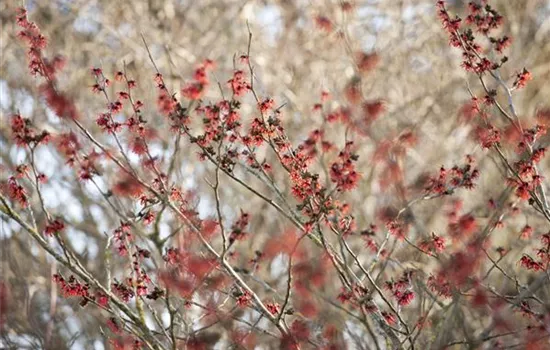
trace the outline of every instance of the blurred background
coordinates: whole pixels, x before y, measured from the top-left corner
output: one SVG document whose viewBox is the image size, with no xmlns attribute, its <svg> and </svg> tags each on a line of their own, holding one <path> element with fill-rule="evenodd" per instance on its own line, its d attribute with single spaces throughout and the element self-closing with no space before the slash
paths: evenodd
<svg viewBox="0 0 550 350">
<path fill-rule="evenodd" d="M 500 164 L 472 136 L 475 125 L 465 106 L 469 100 L 468 88 L 481 95 L 479 83 L 460 68 L 460 50 L 450 48 L 432 0 L 373 0 L 363 1 L 311 0 L 218 0 L 22 1 L 0 0 L 0 73 L 0 137 L 1 181 L 5 181 L 18 164 L 28 162 L 27 155 L 13 144 L 8 119 L 17 110 L 40 128 L 56 133 L 70 131 L 70 127 L 51 114 L 37 94 L 38 82 L 27 74 L 25 47 L 16 37 L 15 9 L 23 4 L 48 39 L 47 55 L 65 55 L 68 63 L 59 76 L 61 88 L 74 98 L 82 116 L 82 123 L 95 132 L 105 145 L 113 142 L 99 132 L 94 118 L 105 109 L 105 100 L 91 91 L 94 81 L 89 68 L 100 66 L 108 77 L 125 67 L 128 75 L 139 83 L 136 93 L 145 104 L 144 110 L 150 123 L 165 125 L 155 106 L 157 92 L 153 80 L 154 70 L 142 40 L 143 35 L 170 91 L 178 91 L 192 76 L 194 69 L 206 58 L 216 62 L 215 79 L 223 85 L 231 78 L 237 59 L 247 52 L 249 37 L 247 24 L 253 33 L 250 58 L 256 73 L 255 90 L 263 97 L 272 97 L 281 109 L 284 125 L 295 145 L 305 140 L 313 129 L 327 127 L 322 114 L 313 107 L 321 101 L 322 90 L 331 94 L 322 113 L 346 109 L 357 128 L 329 127 L 327 137 L 341 149 L 350 132 L 354 134 L 359 156 L 358 170 L 364 175 L 357 189 L 342 198 L 351 203 L 359 231 L 374 223 L 383 228 L 384 212 L 395 212 L 421 194 L 426 174 L 436 174 L 440 167 L 463 163 L 466 153 L 475 156 L 481 175 L 476 192 L 461 192 L 455 197 L 463 202 L 462 213 L 474 213 L 481 225 L 487 217 L 487 200 L 499 197 L 505 188 Z M 0 244 L 2 285 L 0 289 L 3 347 L 66 349 L 107 349 L 101 313 L 79 306 L 77 300 L 59 298 L 50 277 L 58 268 L 21 228 L 2 215 Z M 43 188 L 49 210 L 64 216 L 70 225 L 65 234 L 86 267 L 103 277 L 107 239 L 120 221 L 97 190 L 108 191 L 118 173 L 114 167 L 106 167 L 96 185 L 75 181 L 75 175 L 55 149 L 45 148 L 39 151 L 37 164 L 50 180 Z M 550 2 L 546 0 L 495 0 L 490 3 L 506 18 L 500 32 L 512 37 L 512 46 L 504 52 L 510 59 L 501 72 L 505 81 L 512 83 L 516 74 L 526 66 L 534 79 L 514 96 L 515 107 L 526 126 L 538 122 L 550 122 L 550 101 Z M 212 192 L 204 180 L 211 177 L 213 169 L 197 161 L 196 149 L 183 140 L 176 145 L 169 133 L 156 135 L 153 151 L 165 162 L 178 146 L 173 181 L 197 194 L 196 205 L 202 218 L 215 214 Z M 226 179 L 221 188 L 223 211 L 228 221 L 233 222 L 241 209 L 250 213 L 255 239 L 243 243 L 244 257 L 261 248 L 268 236 L 284 231 L 288 223 L 266 204 Z M 538 231 L 547 231 L 540 218 L 526 209 L 521 215 L 508 219 L 494 237 L 492 249 L 502 245 L 514 252 L 501 263 L 515 272 L 521 252 L 529 250 L 529 241 L 518 240 L 518 233 L 527 222 Z M 413 227 L 410 240 L 422 240 L 433 231 L 443 235 L 447 231 L 445 214 L 453 204 L 451 199 L 420 202 L 407 213 Z M 422 256 L 397 244 L 394 259 L 400 262 L 384 273 L 398 275 L 406 265 L 430 271 Z M 362 102 L 383 101 L 383 112 L 371 123 L 362 119 Z M 169 237 L 179 226 L 169 215 L 157 228 L 161 237 Z M 464 14 L 467 1 L 448 1 L 449 12 Z M 255 104 L 250 96 L 244 99 L 243 115 L 252 116 Z M 274 175 L 285 194 L 289 192 L 289 182 L 274 170 Z M 285 283 L 279 272 L 267 271 L 266 281 Z M 204 100 L 220 100 L 219 90 L 210 88 Z M 132 203 L 122 201 L 118 204 L 123 211 L 133 211 Z M 363 57 L 378 57 L 374 69 Z M 500 288 L 509 288 L 497 275 L 494 283 Z M 359 98 L 350 97 L 350 86 L 358 90 Z M 365 244 L 359 239 L 352 244 L 360 251 Z M 264 185 L 249 177 L 249 181 L 260 188 Z M 334 297 L 337 289 L 322 291 Z M 541 163 L 542 170 L 548 170 L 548 163 Z M 512 195 L 506 205 L 516 203 Z M 82 146 L 91 152 L 89 143 Z"/>
</svg>

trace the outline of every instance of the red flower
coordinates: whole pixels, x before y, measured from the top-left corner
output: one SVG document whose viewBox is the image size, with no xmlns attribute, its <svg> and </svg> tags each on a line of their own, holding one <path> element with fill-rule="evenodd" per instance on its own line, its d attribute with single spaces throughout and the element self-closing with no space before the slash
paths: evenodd
<svg viewBox="0 0 550 350">
<path fill-rule="evenodd" d="M 471 214 L 467 214 L 460 217 L 457 222 L 449 225 L 450 232 L 449 232 L 451 236 L 455 238 L 464 237 L 468 237 L 477 230 L 477 225 L 476 220 Z"/>
<path fill-rule="evenodd" d="M 411 291 L 405 291 L 405 292 L 401 294 L 398 298 L 398 304 L 402 306 L 406 306 L 411 303 L 414 298 L 415 294 Z"/>
<path fill-rule="evenodd" d="M 123 302 L 127 303 L 134 297 L 134 293 L 131 287 L 119 282 L 116 282 L 112 284 L 112 288 L 117 296 L 121 298 Z"/>
<path fill-rule="evenodd" d="M 241 307 L 246 307 L 250 305 L 252 300 L 252 296 L 249 292 L 245 290 L 243 294 L 242 294 L 236 298 L 236 304 Z"/>
<path fill-rule="evenodd" d="M 188 99 L 193 100 L 197 100 L 201 98 L 204 91 L 204 85 L 201 83 L 194 82 L 196 83 L 188 83 L 181 91 L 182 96 L 183 96 Z"/>
<path fill-rule="evenodd" d="M 485 128 L 483 127 L 478 128 L 477 131 L 478 137 L 480 141 L 483 148 L 487 148 L 488 149 L 492 147 L 494 145 L 499 143 L 501 139 L 500 131 L 495 127 L 491 125 L 490 125 Z"/>
<path fill-rule="evenodd" d="M 40 91 L 42 95 L 45 99 L 47 104 L 54 112 L 58 117 L 62 118 L 79 119 L 79 115 L 77 111 L 74 103 L 69 98 L 64 95 L 59 93 L 52 83 L 46 83 L 40 87 Z"/>
<path fill-rule="evenodd" d="M 64 230 L 65 226 L 63 222 L 59 219 L 55 219 L 55 220 L 49 223 L 46 227 L 44 231 L 45 236 L 50 236 L 50 237 L 57 233 L 59 233 Z"/>
<path fill-rule="evenodd" d="M 166 263 L 170 265 L 174 265 L 178 263 L 180 259 L 179 256 L 178 250 L 174 248 L 168 248 L 167 252 L 166 253 L 163 258 L 163 259 Z"/>
<path fill-rule="evenodd" d="M 351 12 L 354 8 L 354 4 L 350 1 L 345 1 L 341 2 L 340 6 L 343 12 Z"/>
<path fill-rule="evenodd" d="M 110 111 L 112 114 L 116 114 L 122 111 L 123 106 L 122 102 L 118 101 L 114 101 L 116 102 L 109 103 L 108 107 Z"/>
<path fill-rule="evenodd" d="M 218 263 L 215 259 L 209 258 L 205 258 L 198 256 L 193 256 L 188 258 L 186 262 L 186 267 L 189 272 L 194 275 L 197 279 L 201 280 L 211 273 L 216 267 Z"/>
<path fill-rule="evenodd" d="M 326 32 L 331 32 L 333 28 L 333 25 L 329 18 L 325 16 L 319 15 L 314 18 L 315 22 L 318 28 Z"/>
<path fill-rule="evenodd" d="M 434 234 L 433 233 L 433 238 L 432 243 L 433 241 L 434 248 L 436 252 L 440 252 L 444 250 L 445 248 L 445 242 L 444 238 L 441 237 Z"/>
<path fill-rule="evenodd" d="M 384 311 L 383 310 L 382 315 L 387 323 L 390 325 L 395 325 L 396 323 L 396 317 L 392 314 Z"/>
<path fill-rule="evenodd" d="M 137 179 L 130 175 L 126 175 L 123 179 L 119 181 L 113 186 L 112 191 L 114 194 L 125 197 L 137 197 L 143 193 L 143 188 Z"/>
<path fill-rule="evenodd" d="M 299 339 L 303 340 L 307 339 L 310 335 L 310 329 L 306 322 L 301 320 L 296 320 L 292 323 L 291 327 L 291 331 L 296 338 Z"/>
<path fill-rule="evenodd" d="M 143 217 L 143 224 L 145 225 L 149 225 L 154 221 L 156 216 L 154 212 L 150 211 L 148 211 Z"/>
<path fill-rule="evenodd" d="M 511 45 L 511 39 L 507 36 L 505 36 L 499 39 L 494 39 L 490 41 L 494 44 L 494 45 L 497 52 L 502 53 L 502 51 Z"/>
<path fill-rule="evenodd" d="M 174 112 L 177 105 L 176 99 L 168 95 L 163 89 L 159 94 L 157 98 L 157 106 L 159 110 L 162 114 L 167 115 L 167 116 Z"/>
<path fill-rule="evenodd" d="M 99 305 L 106 308 L 109 302 L 109 297 L 101 292 L 98 292 L 96 295 L 96 300 Z"/>
<path fill-rule="evenodd" d="M 47 176 L 44 174 L 42 173 L 37 175 L 37 180 L 41 183 L 43 184 L 47 182 Z"/>
<path fill-rule="evenodd" d="M 67 281 L 62 276 L 58 274 L 54 274 L 52 277 L 53 281 L 58 284 L 62 292 L 65 297 L 83 297 L 84 304 L 90 299 L 89 288 L 87 284 L 83 284 L 77 280 L 72 274 Z"/>
<path fill-rule="evenodd" d="M 280 312 L 280 307 L 278 303 L 266 303 L 266 307 L 271 314 L 276 315 Z"/>
<path fill-rule="evenodd" d="M 266 112 L 274 106 L 274 102 L 273 99 L 272 99 L 267 98 L 262 101 L 258 103 L 258 108 L 262 114 Z"/>
<path fill-rule="evenodd" d="M 102 75 L 103 73 L 102 74 L 102 69 L 100 68 L 91 68 L 91 72 L 93 76 L 98 77 Z"/>
<path fill-rule="evenodd" d="M 233 224 L 231 228 L 231 232 L 229 238 L 230 242 L 232 242 L 236 240 L 242 240 L 246 238 L 247 234 L 246 229 L 248 225 L 249 221 L 249 214 L 245 212 L 241 211 L 241 213 L 239 219 Z"/>
<path fill-rule="evenodd" d="M 121 332 L 121 329 L 116 319 L 112 317 L 107 320 L 107 325 L 108 327 L 113 333 L 118 334 Z"/>
<path fill-rule="evenodd" d="M 531 73 L 524 68 L 521 72 L 517 74 L 516 79 L 514 83 L 514 87 L 518 89 L 521 88 L 525 87 L 526 83 L 532 79 L 532 77 Z"/>
<path fill-rule="evenodd" d="M 518 197 L 524 200 L 528 200 L 530 197 L 529 187 L 528 187 L 527 183 L 523 182 L 516 188 L 515 195 Z"/>
<path fill-rule="evenodd" d="M 117 93 L 119 101 L 120 100 L 127 100 L 131 97 L 130 96 L 127 92 L 121 91 Z"/>
<path fill-rule="evenodd" d="M 28 198 L 26 192 L 26 191 L 23 186 L 19 185 L 14 177 L 10 177 L 8 181 L 8 195 L 11 199 L 16 201 L 17 202 L 23 207 L 27 207 L 28 203 Z"/>
<path fill-rule="evenodd" d="M 356 54 L 358 70 L 364 73 L 368 72 L 374 69 L 379 62 L 380 61 L 380 57 L 375 53 L 368 53 L 360 52 Z"/>
<path fill-rule="evenodd" d="M 147 149 L 147 144 L 143 137 L 135 137 L 131 143 L 130 148 L 132 152 L 138 155 L 142 155 L 146 153 L 148 148 Z"/>
<path fill-rule="evenodd" d="M 388 230 L 390 234 L 394 235 L 397 239 L 402 240 L 404 240 L 406 234 L 407 234 L 408 230 L 408 226 L 397 221 L 392 220 L 387 222 L 386 227 Z"/>
<path fill-rule="evenodd" d="M 436 277 L 432 275 L 428 278 L 427 285 L 430 289 L 432 291 L 436 293 L 441 296 L 443 296 L 449 298 L 452 296 L 452 285 L 445 279 L 443 275 L 442 276 L 441 274 Z"/>
<path fill-rule="evenodd" d="M 385 102 L 381 100 L 378 100 L 374 101 L 368 101 L 364 103 L 363 104 L 363 109 L 365 117 L 365 119 L 371 122 L 377 119 L 380 115 L 380 114 L 384 112 L 386 108 L 385 106 Z"/>
<path fill-rule="evenodd" d="M 521 230 L 520 235 L 520 237 L 523 239 L 529 239 L 531 236 L 533 232 L 533 228 L 531 226 L 527 225 Z"/>
<path fill-rule="evenodd" d="M 243 71 L 239 70 L 235 70 L 237 71 L 234 71 L 233 78 L 228 81 L 228 83 L 232 90 L 234 95 L 236 97 L 244 95 L 250 88 L 250 86 L 244 79 L 244 75 Z"/>
<path fill-rule="evenodd" d="M 362 95 L 361 94 L 361 88 L 360 79 L 358 78 L 353 78 L 346 86 L 344 90 L 345 96 L 348 101 L 353 104 L 354 104 L 358 103 L 361 99 Z"/>
<path fill-rule="evenodd" d="M 543 265 L 539 262 L 536 261 L 528 255 L 523 255 L 519 262 L 522 266 L 529 270 L 537 271 L 541 271 L 545 269 L 544 268 Z"/>
</svg>

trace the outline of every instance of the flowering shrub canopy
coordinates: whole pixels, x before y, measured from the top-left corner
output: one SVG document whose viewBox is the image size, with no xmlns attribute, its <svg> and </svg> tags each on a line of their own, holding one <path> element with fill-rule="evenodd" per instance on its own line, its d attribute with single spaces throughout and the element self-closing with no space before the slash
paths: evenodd
<svg viewBox="0 0 550 350">
<path fill-rule="evenodd" d="M 352 34 L 366 29 L 352 26 L 369 6 L 341 0 L 329 10 L 309 4 L 307 21 L 292 20 L 293 4 L 279 5 L 288 13 L 284 25 L 305 34 L 304 25 L 322 48 L 295 47 L 278 55 L 317 51 L 295 65 L 295 76 L 262 75 L 268 49 L 258 50 L 255 28 L 245 21 L 242 46 L 235 52 L 200 56 L 169 47 L 164 54 L 155 39 L 143 32 L 136 41 L 131 33 L 121 36 L 139 48 L 141 61 L 95 59 L 92 68 L 71 63 L 71 53 L 58 52 L 56 34 L 46 35 L 27 8 L 15 8 L 11 34 L 26 52 L 25 76 L 31 77 L 28 87 L 8 81 L 9 90 L 23 89 L 35 108 L 22 104 L 11 109 L 2 136 L 7 149 L 0 185 L 0 210 L 7 233 L 2 258 L 9 266 L 0 283 L 0 326 L 6 347 L 71 348 L 70 329 L 79 328 L 78 343 L 81 348 L 148 349 L 272 348 L 299 349 L 391 348 L 396 349 L 468 347 L 544 349 L 550 347 L 550 217 L 546 160 L 548 109 L 529 110 L 525 93 L 538 78 L 530 64 L 534 59 L 511 49 L 518 43 L 499 5 L 482 0 L 461 7 L 441 1 L 430 4 L 427 19 L 438 28 L 439 50 L 449 56 L 460 79 L 448 80 L 455 97 L 419 95 L 422 102 L 394 97 L 398 90 L 411 89 L 405 69 L 395 85 L 384 84 L 384 77 L 394 75 L 392 56 L 407 46 L 362 48 Z M 13 307 L 17 289 L 27 284 L 48 294 L 47 301 L 34 301 L 45 330 L 38 335 L 25 329 L 21 311 Z M 315 64 L 334 60 L 337 73 L 313 89 L 291 89 L 293 79 L 319 83 Z M 20 268 L 11 249 L 26 252 L 29 264 L 41 263 L 47 283 Z M 166 18 L 175 17 L 173 2 L 167 1 L 161 11 Z M 86 71 L 71 89 L 70 71 Z M 423 72 L 436 78 L 437 66 Z M 111 46 L 109 56 L 125 55 Z M 430 47 L 421 47 L 420 52 L 429 58 Z M 415 14 L 420 8 L 410 7 L 402 12 Z M 383 11 L 374 18 L 384 23 Z M 178 51 L 178 65 L 170 54 Z M 236 6 L 223 3 L 225 12 Z M 209 30 L 201 39 L 216 36 Z M 170 64 L 160 64 L 165 53 Z M 131 32 L 119 26 L 113 32 Z"/>
</svg>

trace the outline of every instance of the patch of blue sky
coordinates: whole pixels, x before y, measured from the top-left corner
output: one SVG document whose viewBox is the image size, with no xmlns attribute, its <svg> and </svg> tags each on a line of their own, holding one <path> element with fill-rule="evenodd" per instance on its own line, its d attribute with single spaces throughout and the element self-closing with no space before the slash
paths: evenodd
<svg viewBox="0 0 550 350">
<path fill-rule="evenodd" d="M 94 220 L 97 224 L 97 231 L 100 232 L 109 234 L 109 230 L 113 229 L 111 228 L 103 218 L 105 214 L 104 210 L 98 205 L 91 205 L 89 209 L 92 216 Z"/>
<path fill-rule="evenodd" d="M 73 23 L 73 27 L 75 31 L 82 33 L 89 34 L 94 34 L 98 32 L 100 28 L 100 23 L 94 18 L 100 18 L 101 14 L 100 10 L 97 6 L 93 5 L 89 5 L 79 11 L 78 14 Z"/>
<path fill-rule="evenodd" d="M 18 111 L 24 116 L 28 116 L 31 115 L 34 109 L 33 97 L 29 95 L 26 91 L 20 90 L 11 91 L 6 81 L 4 80 L 0 80 L 0 106 L 2 111 L 17 112 L 9 110 L 15 106 L 16 106 Z M 14 100 L 11 99 L 13 95 Z"/>
<path fill-rule="evenodd" d="M 266 32 L 268 40 L 270 41 L 270 44 L 274 44 L 282 30 L 282 17 L 278 6 L 272 5 L 266 5 L 259 8 L 255 15 L 257 22 L 262 28 Z"/>
<path fill-rule="evenodd" d="M 8 93 L 8 85 L 6 81 L 2 79 L 1 81 L 0 79 L 0 107 L 2 110 L 6 110 L 10 107 L 12 102 L 11 99 L 10 95 Z"/>
</svg>

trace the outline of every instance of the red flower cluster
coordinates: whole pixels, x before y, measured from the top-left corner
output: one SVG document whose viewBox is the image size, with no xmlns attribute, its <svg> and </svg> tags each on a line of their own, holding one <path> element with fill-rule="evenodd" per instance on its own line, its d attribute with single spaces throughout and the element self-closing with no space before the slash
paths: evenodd
<svg viewBox="0 0 550 350">
<path fill-rule="evenodd" d="M 503 17 L 489 5 L 485 3 L 484 7 L 480 4 L 473 1 L 468 2 L 469 15 L 466 18 L 466 23 L 475 25 L 478 31 L 484 34 L 488 34 L 491 30 L 496 29 L 502 25 L 503 21 Z"/>
<path fill-rule="evenodd" d="M 230 244 L 237 240 L 243 240 L 246 238 L 247 234 L 246 229 L 249 223 L 249 214 L 242 211 L 241 212 L 240 216 L 236 222 L 232 225 L 230 234 L 229 239 Z"/>
<path fill-rule="evenodd" d="M 364 121 L 367 126 L 373 122 L 386 110 L 385 101 L 381 100 L 375 100 L 373 101 L 368 101 L 364 102 L 362 106 L 364 114 Z"/>
<path fill-rule="evenodd" d="M 429 239 L 423 241 L 419 244 L 419 248 L 424 251 L 427 252 L 434 252 L 439 253 L 445 250 L 445 240 L 443 237 L 439 236 L 432 232 L 432 237 Z"/>
<path fill-rule="evenodd" d="M 164 256 L 163 255 L 163 260 L 169 265 L 174 265 L 178 264 L 179 260 L 180 260 L 178 250 L 175 248 L 172 247 L 168 248 Z"/>
<path fill-rule="evenodd" d="M 381 313 L 385 320 L 389 325 L 395 325 L 397 321 L 397 319 L 395 315 L 391 313 L 384 311 Z"/>
<path fill-rule="evenodd" d="M 467 214 L 460 217 L 456 220 L 451 221 L 449 224 L 449 235 L 456 239 L 462 239 L 467 238 L 473 234 L 477 230 L 478 226 L 475 217 L 469 214 Z"/>
<path fill-rule="evenodd" d="M 78 119 L 79 117 L 76 107 L 72 100 L 57 90 L 55 83 L 55 75 L 65 64 L 65 59 L 59 56 L 50 61 L 43 57 L 42 51 L 46 46 L 47 42 L 45 37 L 41 33 L 37 25 L 33 22 L 28 21 L 27 16 L 27 11 L 24 9 L 18 9 L 17 23 L 22 29 L 17 36 L 26 42 L 29 48 L 28 54 L 29 62 L 29 70 L 32 75 L 38 75 L 43 77 L 47 80 L 39 89 L 47 104 L 59 117 L 63 118 Z"/>
<path fill-rule="evenodd" d="M 438 274 L 437 276 L 431 275 L 430 276 L 427 281 L 427 285 L 430 289 L 433 292 L 440 296 L 448 298 L 452 297 L 453 293 L 453 287 L 447 278 L 445 278 L 444 274 Z"/>
<path fill-rule="evenodd" d="M 516 75 L 516 79 L 514 83 L 514 87 L 518 89 L 521 88 L 525 87 L 526 83 L 532 79 L 532 77 L 531 73 L 524 68 L 521 72 Z"/>
<path fill-rule="evenodd" d="M 120 325 L 119 325 L 117 320 L 113 317 L 112 317 L 107 320 L 107 326 L 111 331 L 112 332 L 116 334 L 120 334 L 121 332 L 121 330 Z"/>
<path fill-rule="evenodd" d="M 8 179 L 7 188 L 7 193 L 9 198 L 19 203 L 23 207 L 27 207 L 29 203 L 28 200 L 27 193 L 24 187 L 18 183 L 16 179 L 13 176 Z"/>
<path fill-rule="evenodd" d="M 59 233 L 65 229 L 65 225 L 61 219 L 55 219 L 49 223 L 48 224 L 45 229 L 44 232 L 45 235 L 50 237 L 57 233 Z"/>
<path fill-rule="evenodd" d="M 112 288 L 114 292 L 118 297 L 122 299 L 123 302 L 128 303 L 134 296 L 135 295 L 131 285 L 127 285 L 123 283 L 117 281 L 112 284 Z"/>
<path fill-rule="evenodd" d="M 75 133 L 71 132 L 69 133 L 59 134 L 55 139 L 55 141 L 58 151 L 67 158 L 67 164 L 72 165 L 76 162 L 77 158 L 77 152 L 81 149 L 81 145 Z"/>
<path fill-rule="evenodd" d="M 49 142 L 50 138 L 50 134 L 45 130 L 39 133 L 33 126 L 31 120 L 26 118 L 21 117 L 18 113 L 12 116 L 11 123 L 11 128 L 16 144 L 20 146 L 29 146 L 33 147 L 39 144 L 45 144 Z"/>
<path fill-rule="evenodd" d="M 276 315 L 280 312 L 280 307 L 278 303 L 274 303 L 270 302 L 271 303 L 266 303 L 266 307 L 271 314 Z"/>
<path fill-rule="evenodd" d="M 90 293 L 88 284 L 84 284 L 78 281 L 75 277 L 71 275 L 67 281 L 65 278 L 59 274 L 53 274 L 53 281 L 58 284 L 61 290 L 64 297 L 82 297 L 83 299 L 81 303 L 82 306 L 86 305 L 88 301 L 94 299 Z"/>
<path fill-rule="evenodd" d="M 37 25 L 33 22 L 28 21 L 26 8 L 19 8 L 16 19 L 17 23 L 22 29 L 18 34 L 19 38 L 26 42 L 29 47 L 28 55 L 29 57 L 29 68 L 32 75 L 41 75 L 47 77 L 52 75 L 51 67 L 47 67 L 42 60 L 41 50 L 45 48 L 47 44 L 45 36 L 41 34 L 40 30 Z"/>
<path fill-rule="evenodd" d="M 356 171 L 355 163 L 358 159 L 358 155 L 352 151 L 353 145 L 353 141 L 348 141 L 343 149 L 338 156 L 338 160 L 333 163 L 330 168 L 330 179 L 335 184 L 338 191 L 349 191 L 355 188 L 360 178 L 360 174 Z"/>
<path fill-rule="evenodd" d="M 393 280 L 385 282 L 385 289 L 391 292 L 399 305 L 402 306 L 406 306 L 411 303 L 415 296 L 414 292 L 410 289 L 412 288 L 411 281 L 413 271 L 405 271 L 402 276 L 398 281 L 393 281 Z"/>
<path fill-rule="evenodd" d="M 341 303 L 345 303 L 350 302 L 353 306 L 358 307 L 364 307 L 366 311 L 370 313 L 376 311 L 377 309 L 376 305 L 372 301 L 372 300 L 368 295 L 368 289 L 364 287 L 357 284 L 353 284 L 351 290 L 343 288 L 341 293 L 336 297 Z"/>
<path fill-rule="evenodd" d="M 234 97 L 238 97 L 243 96 L 249 89 L 250 91 L 250 84 L 245 81 L 244 71 L 240 70 L 235 70 L 233 74 L 233 77 L 227 82 L 231 89 Z"/>
<path fill-rule="evenodd" d="M 475 187 L 475 182 L 479 177 L 479 170 L 474 167 L 474 160 L 471 156 L 467 156 L 466 164 L 460 167 L 456 165 L 449 170 L 444 167 L 440 168 L 438 176 L 430 177 L 429 176 L 425 190 L 428 193 L 444 195 L 448 195 L 453 193 L 456 188 L 465 188 L 470 190 Z"/>
<path fill-rule="evenodd" d="M 477 132 L 478 137 L 483 148 L 489 149 L 494 146 L 499 144 L 501 140 L 501 134 L 500 130 L 493 125 L 489 124 L 488 126 L 484 127 L 478 127 Z"/>
<path fill-rule="evenodd" d="M 314 18 L 314 20 L 318 28 L 326 32 L 331 32 L 333 29 L 333 25 L 331 20 L 327 17 L 322 15 L 319 15 Z"/>
<path fill-rule="evenodd" d="M 375 53 L 358 52 L 355 56 L 356 56 L 357 68 L 358 66 L 359 71 L 363 73 L 367 73 L 371 71 L 377 66 L 380 61 L 380 57 Z"/>
<path fill-rule="evenodd" d="M 400 240 L 404 240 L 409 229 L 409 226 L 401 221 L 397 220 L 391 220 L 386 223 L 386 227 L 391 235 L 395 236 L 396 238 Z"/>
<path fill-rule="evenodd" d="M 493 70 L 498 68 L 507 61 L 507 56 L 502 57 L 499 62 L 493 62 L 482 56 L 483 48 L 478 44 L 471 28 L 467 28 L 459 17 L 451 18 L 445 6 L 445 1 L 437 1 L 438 13 L 444 28 L 446 29 L 449 35 L 451 45 L 462 49 L 463 59 L 462 67 L 467 71 L 481 75 L 490 70 Z M 474 2 L 470 2 L 468 7 L 469 13 L 465 22 L 467 25 L 472 26 L 479 32 L 488 35 L 491 31 L 500 27 L 503 21 L 503 17 L 489 5 L 482 6 Z M 500 38 L 495 38 L 489 37 L 497 52 L 501 53 L 503 49 L 509 45 L 510 40 L 507 36 Z"/>
<path fill-rule="evenodd" d="M 113 194 L 124 197 L 138 197 L 143 194 L 144 189 L 140 182 L 133 176 L 128 174 L 125 174 L 122 179 L 113 185 L 112 190 Z"/>
<path fill-rule="evenodd" d="M 205 90 L 209 83 L 207 76 L 207 69 L 211 69 L 214 65 L 211 60 L 206 60 L 195 70 L 194 77 L 194 81 L 187 83 L 185 87 L 181 89 L 182 96 L 188 99 L 193 100 L 199 100 L 202 96 Z"/>
<path fill-rule="evenodd" d="M 246 307 L 250 305 L 252 300 L 252 295 L 246 290 L 236 298 L 236 304 L 241 307 Z"/>
<path fill-rule="evenodd" d="M 523 255 L 519 262 L 522 266 L 529 270 L 538 271 L 543 271 L 544 269 L 543 265 L 542 263 L 535 260 L 531 257 L 528 255 Z"/>
</svg>

